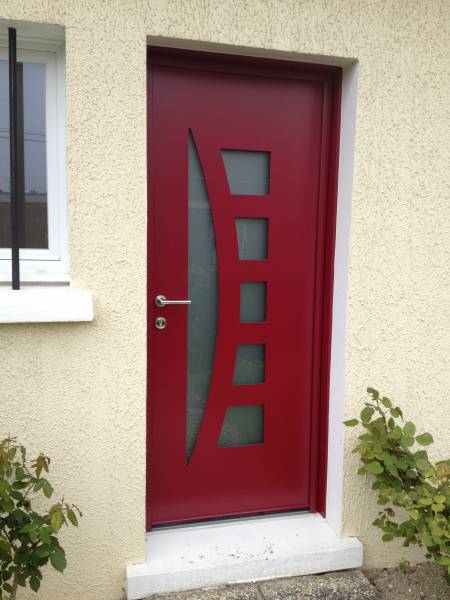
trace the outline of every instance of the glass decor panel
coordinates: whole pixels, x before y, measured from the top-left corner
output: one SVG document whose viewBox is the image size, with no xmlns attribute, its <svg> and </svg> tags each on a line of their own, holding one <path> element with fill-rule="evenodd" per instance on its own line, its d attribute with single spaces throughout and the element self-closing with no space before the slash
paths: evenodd
<svg viewBox="0 0 450 600">
<path fill-rule="evenodd" d="M 225 416 L 222 427 L 218 445 L 220 447 L 228 447 L 246 445 L 262 444 L 264 441 L 264 407 L 261 405 L 248 405 L 246 406 L 234 406 L 228 407 Z"/>
<path fill-rule="evenodd" d="M 244 344 L 238 345 L 237 349 L 236 358 L 233 381 L 234 384 L 255 384 L 264 383 L 265 379 L 265 344 Z"/>
<path fill-rule="evenodd" d="M 20 217 L 19 225 L 20 247 L 26 248 L 48 249 L 47 197 L 45 92 L 45 65 L 34 63 L 19 64 L 19 97 L 23 94 L 23 123 L 18 123 L 19 129 L 22 128 L 24 142 L 22 151 L 19 147 L 19 165 L 23 164 L 25 189 L 19 191 L 19 203 Z M 10 160 L 8 62 L 1 59 L 0 64 L 0 248 L 10 247 Z"/>
<path fill-rule="evenodd" d="M 236 222 L 239 256 L 240 260 L 262 260 L 267 259 L 268 253 L 268 218 L 237 218 Z"/>
<path fill-rule="evenodd" d="M 193 138 L 190 134 L 188 148 L 189 155 L 188 212 L 189 225 L 188 272 L 189 298 L 193 301 L 188 310 L 188 383 L 186 459 L 189 460 L 198 434 L 207 400 L 214 358 L 217 320 L 217 261 L 214 230 L 211 215 L 210 205 L 202 169 Z"/>
<path fill-rule="evenodd" d="M 270 152 L 239 150 L 224 150 L 221 151 L 227 176 L 230 193 L 236 195 L 265 195 L 269 194 L 270 169 Z"/>
<path fill-rule="evenodd" d="M 244 282 L 240 284 L 240 321 L 243 323 L 254 323 L 266 321 L 266 282 Z"/>
</svg>

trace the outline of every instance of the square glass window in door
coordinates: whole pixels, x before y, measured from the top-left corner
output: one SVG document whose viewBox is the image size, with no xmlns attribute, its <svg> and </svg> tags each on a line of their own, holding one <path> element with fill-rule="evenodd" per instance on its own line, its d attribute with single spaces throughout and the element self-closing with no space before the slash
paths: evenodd
<svg viewBox="0 0 450 600">
<path fill-rule="evenodd" d="M 267 286 L 266 282 L 242 282 L 240 285 L 240 323 L 260 323 L 266 321 L 266 306 Z"/>
<path fill-rule="evenodd" d="M 265 382 L 265 344 L 239 344 L 237 348 L 233 382 L 235 384 L 260 384 Z"/>
<path fill-rule="evenodd" d="M 228 407 L 224 419 L 218 444 L 219 447 L 228 447 L 260 444 L 264 443 L 264 406 L 260 405 L 245 405 L 243 406 L 232 406 Z"/>
<path fill-rule="evenodd" d="M 263 151 L 235 150 L 224 149 L 221 152 L 227 176 L 230 193 L 234 195 L 255 195 L 263 196 L 269 194 L 270 184 L 270 153 Z"/>
<path fill-rule="evenodd" d="M 268 258 L 268 218 L 237 218 L 236 223 L 239 257 L 240 260 L 264 260 Z"/>
</svg>

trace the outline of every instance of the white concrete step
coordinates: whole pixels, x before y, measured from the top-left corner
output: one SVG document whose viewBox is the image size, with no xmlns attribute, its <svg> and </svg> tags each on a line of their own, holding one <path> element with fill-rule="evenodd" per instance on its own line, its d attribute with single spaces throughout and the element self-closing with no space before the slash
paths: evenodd
<svg viewBox="0 0 450 600">
<path fill-rule="evenodd" d="M 170 528 L 157 529 L 148 534 L 146 542 L 146 561 L 142 564 L 132 565 L 127 568 L 127 600 L 139 600 L 152 593 L 171 592 L 234 583 L 310 574 L 361 567 L 363 550 L 360 542 L 355 538 L 339 538 L 319 514 L 297 513 L 278 516 L 270 516 L 239 520 L 217 522 Z"/>
</svg>

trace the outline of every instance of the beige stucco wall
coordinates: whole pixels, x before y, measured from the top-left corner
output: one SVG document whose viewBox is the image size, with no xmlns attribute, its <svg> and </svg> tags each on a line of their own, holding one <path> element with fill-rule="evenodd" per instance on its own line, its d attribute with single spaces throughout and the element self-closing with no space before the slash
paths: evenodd
<svg viewBox="0 0 450 600">
<path fill-rule="evenodd" d="M 450 455 L 448 393 L 450 342 L 450 108 L 450 3 L 446 0 L 154 0 L 1 0 L 0 17 L 59 24 L 66 26 L 67 74 L 68 187 L 70 204 L 72 284 L 95 293 L 96 320 L 93 324 L 0 326 L 1 433 L 12 432 L 35 450 L 45 449 L 54 459 L 53 476 L 59 490 L 82 507 L 85 515 L 80 530 L 63 534 L 69 565 L 64 577 L 50 572 L 42 588 L 42 600 L 120 600 L 125 564 L 143 560 L 144 524 L 146 341 L 146 237 L 145 57 L 146 35 L 162 36 L 358 59 L 360 67 L 349 286 L 346 362 L 346 414 L 356 413 L 367 383 L 380 386 L 400 402 L 410 417 L 436 436 L 436 455 Z M 364 543 L 368 565 L 395 563 L 400 553 L 379 543 L 377 532 L 369 529 L 374 505 L 362 479 L 355 475 L 356 459 L 349 454 L 353 431 L 348 435 L 344 485 L 344 533 L 357 535 Z"/>
</svg>

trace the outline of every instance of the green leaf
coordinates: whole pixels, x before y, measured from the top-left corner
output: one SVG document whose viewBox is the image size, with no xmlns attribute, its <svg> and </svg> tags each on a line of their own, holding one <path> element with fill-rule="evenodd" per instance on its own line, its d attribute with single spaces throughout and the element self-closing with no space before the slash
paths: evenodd
<svg viewBox="0 0 450 600">
<path fill-rule="evenodd" d="M 9 543 L 5 540 L 1 538 L 0 539 L 0 553 L 3 553 L 8 554 L 10 551 L 11 547 Z"/>
<path fill-rule="evenodd" d="M 353 427 L 359 424 L 359 423 L 358 419 L 349 419 L 351 420 L 344 421 L 343 424 L 348 427 Z"/>
<path fill-rule="evenodd" d="M 12 490 L 10 494 L 11 497 L 18 502 L 20 502 L 23 500 L 24 496 L 20 492 Z"/>
<path fill-rule="evenodd" d="M 420 458 L 416 460 L 416 465 L 418 469 L 422 471 L 426 471 L 430 469 L 430 464 L 427 460 Z"/>
<path fill-rule="evenodd" d="M 51 485 L 46 481 L 43 482 L 42 488 L 44 495 L 48 498 L 50 498 L 51 497 L 53 493 L 53 489 Z"/>
<path fill-rule="evenodd" d="M 378 475 L 384 472 L 384 469 L 382 465 L 377 461 L 373 461 L 366 464 L 365 463 L 364 469 L 366 472 L 374 475 Z"/>
<path fill-rule="evenodd" d="M 21 532 L 24 533 L 28 533 L 33 530 L 36 526 L 36 522 L 34 521 L 32 521 L 29 523 L 21 529 Z"/>
<path fill-rule="evenodd" d="M 432 546 L 434 543 L 432 536 L 427 532 L 423 532 L 419 534 L 422 542 L 425 546 Z"/>
<path fill-rule="evenodd" d="M 403 418 L 403 414 L 400 408 L 399 407 L 395 407 L 390 409 L 390 414 L 391 412 L 392 417 L 396 418 L 400 417 Z"/>
<path fill-rule="evenodd" d="M 417 459 L 423 459 L 428 460 L 428 454 L 426 450 L 419 450 L 414 453 L 414 457 Z"/>
<path fill-rule="evenodd" d="M 36 555 L 42 558 L 46 558 L 47 557 L 51 554 L 52 550 L 49 546 L 39 546 L 36 550 Z"/>
<path fill-rule="evenodd" d="M 417 442 L 418 443 L 423 446 L 427 446 L 434 442 L 432 435 L 428 433 L 424 433 L 420 435 L 419 435 L 415 438 Z"/>
<path fill-rule="evenodd" d="M 371 395 L 375 401 L 376 400 L 379 398 L 379 393 L 376 389 L 369 387 L 367 389 L 367 393 Z"/>
<path fill-rule="evenodd" d="M 383 396 L 381 399 L 382 404 L 387 408 L 391 408 L 392 407 L 392 403 L 390 399 L 386 397 Z"/>
<path fill-rule="evenodd" d="M 393 464 L 390 464 L 386 465 L 386 470 L 392 475 L 396 477 L 399 475 L 398 470 Z"/>
<path fill-rule="evenodd" d="M 441 494 L 437 494 L 433 496 L 434 501 L 437 503 L 441 503 L 445 502 L 446 498 L 447 497 Z"/>
<path fill-rule="evenodd" d="M 53 512 L 51 518 L 51 526 L 54 532 L 57 533 L 61 527 L 64 521 L 64 517 L 61 511 L 58 509 Z"/>
<path fill-rule="evenodd" d="M 29 582 L 30 588 L 35 592 L 37 592 L 39 590 L 40 586 L 40 580 L 36 577 L 32 576 L 31 578 L 30 576 Z"/>
<path fill-rule="evenodd" d="M 382 541 L 387 542 L 392 541 L 394 538 L 393 534 L 387 533 L 382 536 Z"/>
<path fill-rule="evenodd" d="M 422 505 L 427 506 L 431 506 L 431 505 L 433 502 L 431 497 L 428 497 L 427 496 L 419 498 L 419 503 Z"/>
<path fill-rule="evenodd" d="M 374 408 L 370 407 L 365 407 L 361 412 L 361 419 L 363 423 L 369 423 L 375 411 Z"/>
<path fill-rule="evenodd" d="M 18 466 L 16 469 L 16 479 L 20 481 L 21 480 L 25 478 L 25 473 L 22 467 Z"/>
<path fill-rule="evenodd" d="M 73 510 L 69 509 L 68 508 L 67 515 L 67 516 L 71 524 L 77 527 L 78 525 L 78 520 Z"/>
<path fill-rule="evenodd" d="M 13 488 L 17 490 L 19 490 L 27 488 L 29 484 L 27 482 L 21 481 L 15 481 L 13 484 Z"/>
<path fill-rule="evenodd" d="M 42 540 L 45 544 L 50 545 L 51 541 L 50 534 L 50 532 L 48 528 L 41 527 L 39 530 L 39 535 Z"/>
<path fill-rule="evenodd" d="M 50 556 L 50 561 L 53 567 L 58 571 L 62 573 L 66 567 L 67 563 L 66 561 L 65 554 L 62 548 L 58 546 L 55 550 Z"/>
<path fill-rule="evenodd" d="M 408 421 L 409 422 L 406 422 L 403 428 L 404 435 L 410 437 L 415 435 L 416 431 L 416 427 L 412 422 Z"/>
<path fill-rule="evenodd" d="M 417 520 L 418 520 L 420 515 L 418 510 L 414 509 L 415 510 L 411 510 L 409 514 L 410 514 L 412 519 Z"/>
<path fill-rule="evenodd" d="M 404 448 L 408 448 L 414 445 L 414 438 L 403 435 L 401 437 L 401 446 Z"/>
<path fill-rule="evenodd" d="M 402 430 L 397 424 L 387 435 L 388 438 L 390 439 L 397 440 L 401 438 L 402 434 Z"/>
</svg>

